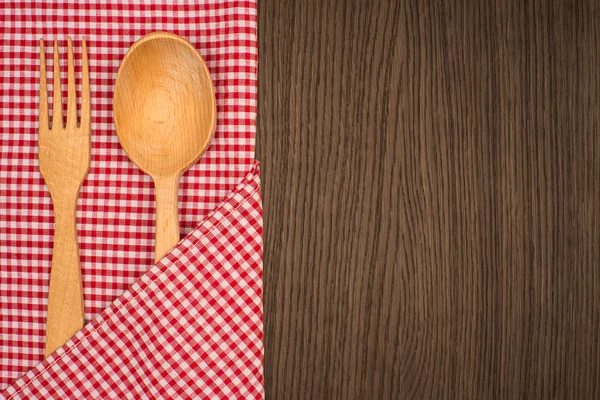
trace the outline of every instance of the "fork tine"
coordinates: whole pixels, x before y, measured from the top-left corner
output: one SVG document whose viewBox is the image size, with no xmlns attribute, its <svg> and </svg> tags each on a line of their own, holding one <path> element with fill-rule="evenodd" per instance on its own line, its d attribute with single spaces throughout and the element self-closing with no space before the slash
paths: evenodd
<svg viewBox="0 0 600 400">
<path fill-rule="evenodd" d="M 48 107 L 47 88 L 46 64 L 45 55 L 45 50 L 44 43 L 43 39 L 40 39 L 40 63 L 39 94 L 39 131 L 42 132 L 48 129 L 49 125 Z"/>
<path fill-rule="evenodd" d="M 82 36 L 82 95 L 81 118 L 81 125 L 85 129 L 90 130 L 91 122 L 90 88 L 89 77 L 89 70 L 87 50 L 86 42 L 86 38 Z"/>
<path fill-rule="evenodd" d="M 76 88 L 73 57 L 72 40 L 70 36 L 68 38 L 68 88 L 67 111 L 67 126 L 72 127 L 77 127 L 77 109 L 76 92 Z"/>
<path fill-rule="evenodd" d="M 62 96 L 61 89 L 60 70 L 59 59 L 58 46 L 58 42 L 56 39 L 54 42 L 54 85 L 53 108 L 52 127 L 54 130 L 54 127 L 63 127 L 62 108 Z"/>
</svg>

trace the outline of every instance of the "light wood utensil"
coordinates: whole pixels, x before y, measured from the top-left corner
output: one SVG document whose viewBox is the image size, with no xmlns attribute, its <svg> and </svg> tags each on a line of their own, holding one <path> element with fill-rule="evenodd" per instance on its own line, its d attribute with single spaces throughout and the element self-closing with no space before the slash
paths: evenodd
<svg viewBox="0 0 600 400">
<path fill-rule="evenodd" d="M 180 240 L 178 217 L 178 186 L 180 177 L 191 165 L 197 161 L 210 145 L 216 127 L 216 100 L 209 72 L 200 54 L 190 43 L 176 35 L 157 31 L 145 36 L 133 44 L 125 56 L 119 69 L 115 85 L 113 110 L 115 127 L 122 147 L 134 163 L 154 180 L 156 195 L 156 236 L 155 261 L 161 259 Z"/>
<path fill-rule="evenodd" d="M 84 313 L 81 274 L 77 239 L 76 210 L 79 190 L 89 168 L 91 147 L 90 141 L 91 113 L 88 64 L 85 38 L 82 39 L 82 94 L 81 121 L 78 122 L 72 42 L 69 36 L 68 41 L 68 93 L 66 126 L 63 120 L 58 47 L 57 41 L 54 42 L 54 87 L 52 123 L 50 128 L 49 123 L 44 42 L 40 39 L 40 90 L 39 113 L 39 164 L 43 178 L 51 193 L 55 219 L 54 244 L 49 288 L 46 336 L 46 357 L 53 352 L 84 326 Z"/>
</svg>

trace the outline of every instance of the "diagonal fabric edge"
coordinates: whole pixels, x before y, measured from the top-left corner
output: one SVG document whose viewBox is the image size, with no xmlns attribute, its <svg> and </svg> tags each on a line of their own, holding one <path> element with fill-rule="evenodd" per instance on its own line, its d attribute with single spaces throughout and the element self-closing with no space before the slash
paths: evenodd
<svg viewBox="0 0 600 400">
<path fill-rule="evenodd" d="M 262 335 L 262 211 L 260 198 L 259 165 L 258 161 L 234 191 L 170 252 L 120 296 L 102 313 L 55 353 L 26 373 L 2 393 L 1 398 L 123 398 L 131 396 L 149 396 L 157 398 L 191 397 L 210 398 L 263 398 L 262 369 L 263 352 Z"/>
</svg>

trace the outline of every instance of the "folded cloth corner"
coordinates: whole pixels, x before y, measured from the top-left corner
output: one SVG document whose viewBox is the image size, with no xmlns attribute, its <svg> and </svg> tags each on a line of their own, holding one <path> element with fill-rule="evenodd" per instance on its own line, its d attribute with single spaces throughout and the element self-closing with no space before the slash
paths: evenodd
<svg viewBox="0 0 600 400">
<path fill-rule="evenodd" d="M 228 398 L 251 399 L 263 397 L 262 292 L 262 213 L 259 182 L 259 167 L 257 162 L 250 172 L 231 194 L 170 252 L 120 296 L 103 312 L 54 353 L 7 388 L 1 395 L 7 399 L 71 398 L 75 399 L 92 398 L 114 399 L 135 398 Z"/>
</svg>

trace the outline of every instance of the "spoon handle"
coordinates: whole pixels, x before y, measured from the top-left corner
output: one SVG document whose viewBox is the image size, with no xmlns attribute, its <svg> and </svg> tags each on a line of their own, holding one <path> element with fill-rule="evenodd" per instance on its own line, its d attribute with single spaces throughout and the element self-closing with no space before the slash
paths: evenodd
<svg viewBox="0 0 600 400">
<path fill-rule="evenodd" d="M 180 238 L 178 218 L 178 191 L 179 175 L 173 176 L 154 178 L 156 195 L 156 234 L 155 257 L 155 262 L 157 262 L 162 258 L 179 242 Z"/>
</svg>

